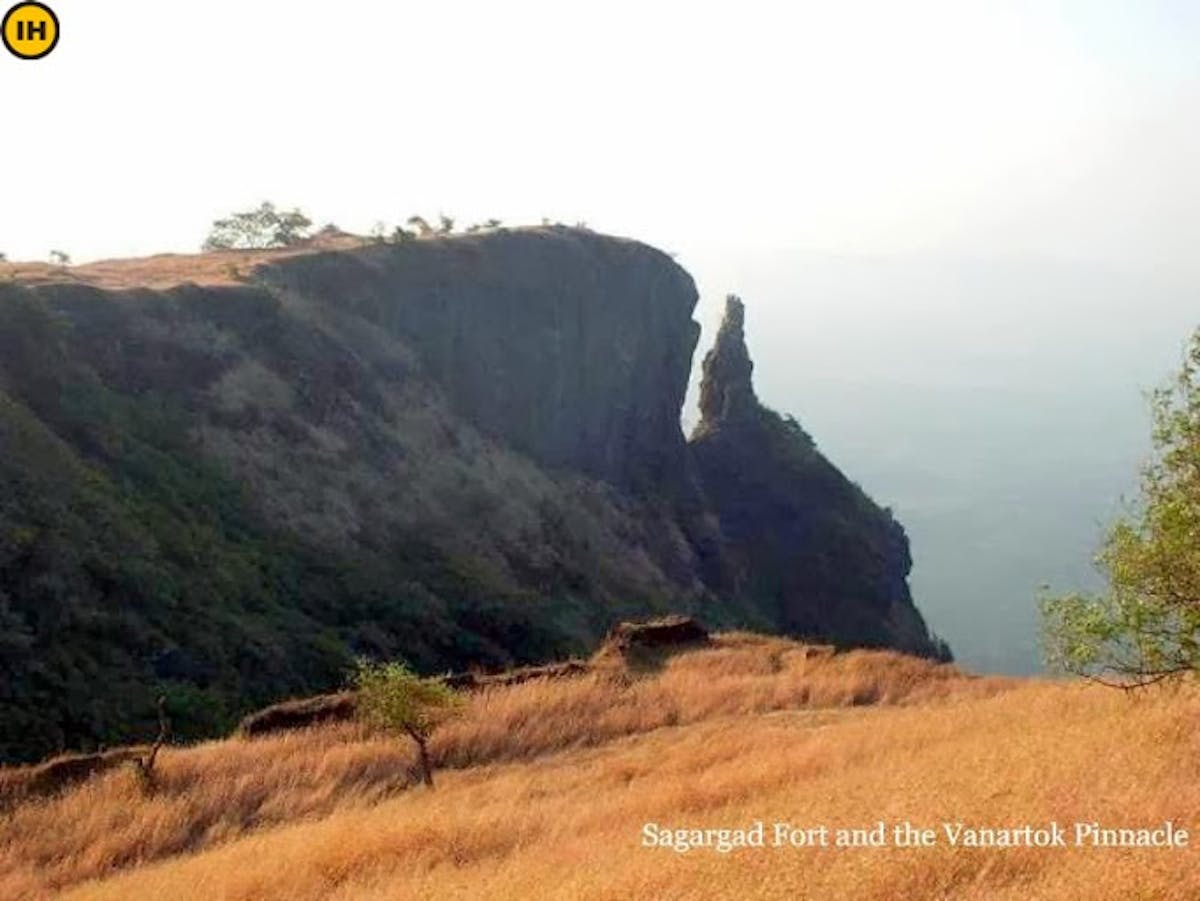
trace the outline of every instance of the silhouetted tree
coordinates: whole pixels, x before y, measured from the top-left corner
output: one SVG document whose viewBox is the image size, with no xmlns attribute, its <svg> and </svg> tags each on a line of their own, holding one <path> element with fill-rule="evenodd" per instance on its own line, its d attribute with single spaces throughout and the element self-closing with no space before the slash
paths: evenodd
<svg viewBox="0 0 1200 901">
<path fill-rule="evenodd" d="M 304 239 L 312 225 L 311 220 L 299 210 L 279 211 L 269 202 L 264 201 L 257 209 L 233 214 L 227 218 L 214 221 L 212 229 L 203 246 L 205 251 L 235 249 L 264 249 L 290 246 Z"/>
<path fill-rule="evenodd" d="M 501 220 L 495 218 L 491 218 L 480 223 L 475 223 L 469 226 L 466 230 L 467 233 L 477 233 L 486 230 L 491 230 L 499 228 L 502 224 Z"/>
<path fill-rule="evenodd" d="M 421 237 L 431 236 L 435 231 L 424 218 L 418 215 L 413 215 L 406 220 L 406 224 L 415 228 Z"/>
</svg>

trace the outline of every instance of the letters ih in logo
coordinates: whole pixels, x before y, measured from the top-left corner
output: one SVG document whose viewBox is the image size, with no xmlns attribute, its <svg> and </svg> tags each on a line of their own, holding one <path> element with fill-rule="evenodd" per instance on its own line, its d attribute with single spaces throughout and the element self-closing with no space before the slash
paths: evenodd
<svg viewBox="0 0 1200 901">
<path fill-rule="evenodd" d="M 53 51 L 59 40 L 59 22 L 55 13 L 45 4 L 38 2 L 22 2 L 14 6 L 6 13 L 0 26 L 0 36 L 6 49 L 19 58 L 30 60 L 41 59 Z"/>
</svg>

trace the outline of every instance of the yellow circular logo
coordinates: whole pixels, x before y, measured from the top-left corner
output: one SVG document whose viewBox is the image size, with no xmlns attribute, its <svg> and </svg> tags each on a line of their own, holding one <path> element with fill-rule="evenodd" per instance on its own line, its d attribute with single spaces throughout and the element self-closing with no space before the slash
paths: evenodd
<svg viewBox="0 0 1200 901">
<path fill-rule="evenodd" d="M 0 36 L 6 49 L 19 58 L 33 60 L 45 57 L 55 48 L 59 39 L 59 22 L 55 13 L 45 4 L 38 2 L 22 2 L 11 8 L 6 14 L 0 27 Z"/>
</svg>

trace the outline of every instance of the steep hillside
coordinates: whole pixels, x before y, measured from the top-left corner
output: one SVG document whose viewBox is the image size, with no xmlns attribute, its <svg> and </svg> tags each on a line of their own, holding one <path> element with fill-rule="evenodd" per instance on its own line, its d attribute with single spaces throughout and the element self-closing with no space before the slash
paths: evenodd
<svg viewBox="0 0 1200 901">
<path fill-rule="evenodd" d="M 588 647 L 616 618 L 672 609 L 700 613 L 709 621 L 938 654 L 906 593 L 903 539 L 864 497 L 820 517 L 826 499 L 780 469 L 793 452 L 747 435 L 715 454 L 704 438 L 689 448 L 678 419 L 697 335 L 693 280 L 665 255 L 640 243 L 569 229 L 544 227 L 386 245 L 348 239 L 282 253 L 228 253 L 99 264 L 74 270 L 14 268 L 0 298 L 0 760 L 30 759 L 60 749 L 136 740 L 154 733 L 154 697 L 163 692 L 180 737 L 216 735 L 249 706 L 337 686 L 352 655 L 405 656 L 425 671 L 539 661 Z M 741 467 L 778 475 L 788 506 L 756 526 L 729 503 Z M 822 572 L 779 588 L 778 573 Z M 745 576 L 768 557 L 772 572 L 758 582 Z M 808 618 L 798 610 L 838 611 Z"/>
</svg>

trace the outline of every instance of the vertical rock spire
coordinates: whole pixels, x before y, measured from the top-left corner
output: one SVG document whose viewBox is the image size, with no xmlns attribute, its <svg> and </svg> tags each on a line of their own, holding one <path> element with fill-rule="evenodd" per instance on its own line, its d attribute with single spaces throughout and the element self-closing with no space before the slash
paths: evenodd
<svg viewBox="0 0 1200 901">
<path fill-rule="evenodd" d="M 747 418 L 753 415 L 759 407 L 752 383 L 753 364 L 747 350 L 744 333 L 744 306 L 738 296 L 727 295 L 724 316 L 714 344 L 705 356 L 702 366 L 703 375 L 700 392 L 701 430 L 705 431 L 725 422 Z"/>
<path fill-rule="evenodd" d="M 808 436 L 790 419 L 760 405 L 752 385 L 753 367 L 744 338 L 744 304 L 735 296 L 730 296 L 714 345 L 704 358 L 700 402 L 702 418 L 688 445 L 721 537 L 714 557 L 720 564 L 710 581 L 723 597 L 739 597 L 784 633 L 847 646 L 885 646 L 941 659 L 948 657 L 948 648 L 935 640 L 913 602 L 907 580 L 911 564 L 908 542 L 901 526 L 818 451 Z"/>
</svg>

